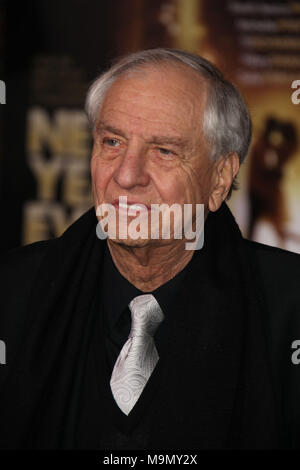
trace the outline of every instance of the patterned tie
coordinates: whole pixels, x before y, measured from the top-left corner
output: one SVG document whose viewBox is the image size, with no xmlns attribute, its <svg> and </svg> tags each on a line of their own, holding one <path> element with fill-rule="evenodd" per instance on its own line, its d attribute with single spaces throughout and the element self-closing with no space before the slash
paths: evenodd
<svg viewBox="0 0 300 470">
<path fill-rule="evenodd" d="M 130 303 L 129 306 L 131 313 L 132 322 L 130 334 L 117 359 L 112 374 L 110 384 L 114 398 L 120 409 L 127 415 L 128 415 L 140 396 L 159 359 L 153 338 L 156 330 L 164 318 L 163 312 L 155 298 L 152 294 L 146 294 L 135 297 Z"/>
</svg>

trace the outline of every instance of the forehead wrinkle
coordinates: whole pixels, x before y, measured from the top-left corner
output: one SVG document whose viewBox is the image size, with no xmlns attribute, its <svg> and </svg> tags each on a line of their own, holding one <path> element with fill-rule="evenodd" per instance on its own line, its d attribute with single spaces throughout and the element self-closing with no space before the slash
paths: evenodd
<svg viewBox="0 0 300 470">
<path fill-rule="evenodd" d="M 146 113 L 152 117 L 153 113 L 164 112 L 172 114 L 177 114 L 183 112 L 189 117 L 195 116 L 197 113 L 202 112 L 205 99 L 206 86 L 201 87 L 185 75 L 180 74 L 181 80 L 176 80 L 176 75 L 172 81 L 168 73 L 167 77 L 161 70 L 158 71 L 152 70 L 151 73 L 140 77 L 135 76 L 131 77 L 125 76 L 121 76 L 112 84 L 107 93 L 103 104 L 103 108 L 110 108 L 112 99 L 115 105 L 116 96 L 118 99 L 118 105 L 131 115 L 133 104 L 138 112 Z M 156 88 L 158 83 L 160 84 L 159 89 Z M 179 73 L 175 70 L 177 77 Z M 154 92 L 152 86 L 156 87 Z"/>
<path fill-rule="evenodd" d="M 98 121 L 96 129 L 99 132 L 105 130 L 128 138 L 130 133 L 131 134 L 137 130 L 141 131 L 136 133 L 142 136 L 142 129 L 145 134 L 145 128 L 141 129 L 140 121 L 144 121 L 150 125 L 154 123 L 160 126 L 156 126 L 158 130 L 157 134 L 155 129 L 147 129 L 146 132 L 148 135 L 144 137 L 147 142 L 151 142 L 156 143 L 163 140 L 172 143 L 180 145 L 184 142 L 182 135 L 177 133 L 179 132 L 174 129 L 174 124 L 167 122 L 163 122 L 165 129 L 162 135 L 161 128 L 161 119 L 152 120 L 141 117 L 134 116 L 122 111 L 117 110 L 118 114 L 121 113 L 125 114 L 127 118 L 125 128 L 121 119 L 121 127 L 116 120 L 111 118 L 106 119 L 100 118 Z M 134 130 L 130 129 L 130 131 L 126 130 L 126 126 L 128 128 L 128 116 L 137 122 L 133 124 Z"/>
<path fill-rule="evenodd" d="M 194 137 L 198 140 L 202 133 L 203 109 L 206 99 L 206 92 L 205 85 L 200 91 L 197 85 L 197 95 L 195 86 L 187 87 L 187 81 L 185 77 L 177 82 L 173 88 L 170 75 L 162 77 L 160 70 L 160 76 L 163 80 L 165 86 L 152 90 L 152 85 L 157 88 L 157 73 L 139 77 L 121 77 L 112 85 L 107 94 L 100 112 L 99 119 L 111 126 L 111 130 L 117 131 L 118 135 L 125 135 L 126 139 L 130 135 L 134 134 L 141 136 L 144 140 L 156 142 L 162 137 L 175 137 L 181 139 L 188 133 L 189 140 Z"/>
<path fill-rule="evenodd" d="M 159 123 L 167 126 L 174 127 L 175 122 L 170 122 L 170 117 L 171 116 L 167 115 L 167 121 L 164 116 L 158 116 L 157 118 L 154 116 L 144 116 L 133 114 L 128 110 L 122 110 L 118 108 L 113 108 L 105 110 L 104 109 L 105 113 L 101 113 L 109 116 L 113 114 L 120 115 L 124 115 L 127 123 L 128 120 L 135 121 L 143 121 L 150 124 L 153 123 Z M 115 125 L 109 122 L 111 120 L 116 120 L 114 115 L 113 118 L 109 117 L 108 118 L 100 117 L 99 118 L 98 122 L 105 122 L 109 125 L 113 126 Z M 134 107 L 132 103 L 131 108 Z M 150 114 L 148 109 L 148 114 Z M 139 125 L 139 122 L 136 123 Z M 119 119 L 118 115 L 117 119 Z"/>
</svg>

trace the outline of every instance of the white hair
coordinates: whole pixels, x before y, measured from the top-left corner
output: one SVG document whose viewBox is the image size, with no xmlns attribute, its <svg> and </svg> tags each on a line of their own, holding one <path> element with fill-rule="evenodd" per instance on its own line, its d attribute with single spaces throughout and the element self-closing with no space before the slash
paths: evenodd
<svg viewBox="0 0 300 470">
<path fill-rule="evenodd" d="M 211 147 L 211 158 L 215 160 L 232 152 L 236 152 L 239 157 L 240 164 L 244 161 L 250 144 L 252 127 L 249 112 L 242 96 L 235 86 L 224 78 L 221 72 L 211 63 L 198 55 L 175 49 L 163 48 L 156 48 L 129 54 L 115 62 L 113 66 L 96 78 L 88 90 L 85 108 L 91 126 L 94 130 L 96 125 L 100 108 L 103 102 L 106 93 L 115 80 L 123 74 L 136 70 L 140 70 L 149 65 L 160 65 L 166 63 L 181 63 L 191 68 L 207 81 L 209 91 L 203 118 L 203 133 Z"/>
</svg>

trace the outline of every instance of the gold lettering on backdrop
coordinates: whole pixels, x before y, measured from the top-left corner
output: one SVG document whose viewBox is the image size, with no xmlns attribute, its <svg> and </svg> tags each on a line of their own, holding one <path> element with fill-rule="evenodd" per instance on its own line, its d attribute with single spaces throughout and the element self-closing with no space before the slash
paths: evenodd
<svg viewBox="0 0 300 470">
<path fill-rule="evenodd" d="M 69 206 L 74 207 L 84 203 L 87 204 L 90 202 L 90 190 L 89 169 L 84 163 L 75 161 L 68 167 L 68 171 L 65 176 L 63 183 L 62 195 L 63 199 Z"/>
<path fill-rule="evenodd" d="M 56 195 L 56 187 L 59 175 L 62 173 L 62 149 L 61 138 L 62 130 L 55 118 L 53 124 L 45 110 L 37 108 L 33 109 L 29 112 L 27 128 L 27 147 L 28 163 L 37 181 L 37 199 L 48 200 L 54 200 Z"/>
<path fill-rule="evenodd" d="M 176 47 L 184 49 L 194 51 L 198 50 L 201 45 L 201 43 L 207 33 L 206 28 L 202 24 L 201 19 L 202 7 L 202 0 L 189 0 L 188 2 L 185 0 L 177 0 L 175 4 L 177 5 L 178 33 L 174 38 Z"/>
<path fill-rule="evenodd" d="M 63 205 L 58 202 L 34 201 L 25 202 L 24 209 L 23 236 L 25 244 L 34 242 L 34 241 L 47 239 L 51 237 L 59 236 L 69 225 L 81 215 L 85 208 L 79 207 L 76 208 L 71 211 L 70 215 L 67 214 Z"/>
<path fill-rule="evenodd" d="M 27 125 L 27 161 L 37 183 L 37 193 L 35 201 L 29 201 L 24 205 L 23 218 L 23 243 L 25 244 L 59 235 L 78 217 L 88 208 L 92 205 L 90 182 L 89 161 L 91 150 L 90 133 L 88 129 L 87 120 L 84 111 L 64 109 L 58 109 L 51 115 L 44 109 L 40 107 L 34 107 L 29 111 Z"/>
</svg>

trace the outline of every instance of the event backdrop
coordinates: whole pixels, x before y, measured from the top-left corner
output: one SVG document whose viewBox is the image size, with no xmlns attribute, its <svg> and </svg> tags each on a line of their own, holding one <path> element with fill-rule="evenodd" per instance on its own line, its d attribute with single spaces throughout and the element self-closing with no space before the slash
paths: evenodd
<svg viewBox="0 0 300 470">
<path fill-rule="evenodd" d="M 168 0 L 63 0 L 15 2 L 0 0 L 0 80 L 6 84 L 6 102 L 0 106 L 1 202 L 1 250 L 60 235 L 70 223 L 92 205 L 90 186 L 89 163 L 92 141 L 83 107 L 86 91 L 92 79 L 109 65 L 110 61 L 117 56 L 140 49 L 164 46 L 182 48 L 199 54 L 215 63 L 240 89 L 245 97 L 252 116 L 254 129 L 250 152 L 239 174 L 240 190 L 234 193 L 229 204 L 245 236 L 265 243 L 300 252 L 300 1 Z"/>
</svg>

